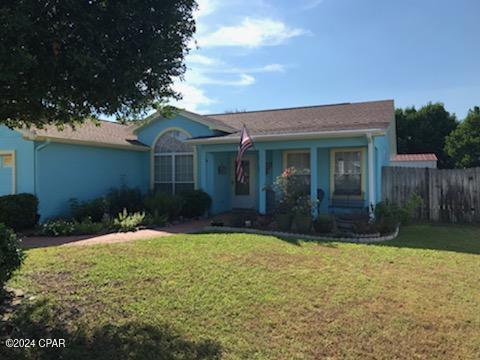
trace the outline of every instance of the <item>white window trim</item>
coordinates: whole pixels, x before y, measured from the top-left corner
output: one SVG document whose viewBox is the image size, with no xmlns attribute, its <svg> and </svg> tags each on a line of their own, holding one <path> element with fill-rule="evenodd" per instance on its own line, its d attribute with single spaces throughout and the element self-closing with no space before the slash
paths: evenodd
<svg viewBox="0 0 480 360">
<path fill-rule="evenodd" d="M 335 148 L 330 150 L 330 197 L 333 199 L 355 199 L 362 200 L 366 199 L 366 180 L 367 176 L 366 167 L 366 163 L 367 159 L 366 154 L 366 147 L 354 147 L 350 148 Z M 334 177 L 335 173 L 335 154 L 339 152 L 360 152 L 361 180 L 361 195 L 335 195 L 335 181 Z"/>
<path fill-rule="evenodd" d="M 0 150 L 0 156 L 5 155 L 11 155 L 12 157 L 12 195 L 16 194 L 16 155 L 15 150 Z"/>
<path fill-rule="evenodd" d="M 155 181 L 155 157 L 161 155 L 193 155 L 193 181 L 194 189 L 198 189 L 198 184 L 197 171 L 198 167 L 197 158 L 197 150 L 195 145 L 191 144 L 193 147 L 193 152 L 179 153 L 159 153 L 155 152 L 155 146 L 159 138 L 165 134 L 171 131 L 178 131 L 186 134 L 189 138 L 193 136 L 187 131 L 181 128 L 175 127 L 170 127 L 163 130 L 157 135 L 152 143 L 151 147 L 150 164 L 150 190 L 153 191 L 156 183 L 172 183 L 174 189 L 174 180 L 170 182 L 165 182 Z M 192 181 L 186 182 L 176 182 L 179 183 L 186 183 L 190 184 Z M 172 179 L 174 179 L 175 174 L 173 174 Z M 174 173 L 175 168 L 173 167 L 173 172 Z M 175 159 L 175 156 L 171 157 Z M 175 165 L 173 162 L 174 167 Z"/>
<path fill-rule="evenodd" d="M 193 184 L 195 189 L 195 175 L 193 180 L 191 181 L 177 181 L 175 177 L 176 177 L 175 171 L 176 169 L 176 157 L 179 156 L 186 156 L 184 155 L 192 156 L 192 160 L 195 161 L 194 154 L 193 152 L 183 152 L 181 153 L 155 153 L 156 158 L 157 157 L 164 156 L 171 157 L 172 177 L 173 178 L 169 181 L 158 181 L 154 179 L 154 185 L 157 184 L 172 184 L 172 190 L 173 194 L 176 194 L 176 184 Z M 155 173 L 154 176 L 155 178 Z"/>
</svg>

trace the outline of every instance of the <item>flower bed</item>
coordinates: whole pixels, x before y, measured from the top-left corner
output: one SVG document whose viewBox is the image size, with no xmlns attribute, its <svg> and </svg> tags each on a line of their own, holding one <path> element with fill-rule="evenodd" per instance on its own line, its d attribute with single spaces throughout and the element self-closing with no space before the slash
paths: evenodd
<svg viewBox="0 0 480 360">
<path fill-rule="evenodd" d="M 394 233 L 381 236 L 380 235 L 372 236 L 372 234 L 352 234 L 349 236 L 339 234 L 334 236 L 323 235 L 297 234 L 299 233 L 286 232 L 271 230 L 263 230 L 252 228 L 248 228 L 224 226 L 207 226 L 204 231 L 221 232 L 247 233 L 263 235 L 268 235 L 301 239 L 305 240 L 322 241 L 353 242 L 351 243 L 374 243 L 392 240 L 398 236 L 399 230 L 398 226 L 394 232 Z"/>
</svg>

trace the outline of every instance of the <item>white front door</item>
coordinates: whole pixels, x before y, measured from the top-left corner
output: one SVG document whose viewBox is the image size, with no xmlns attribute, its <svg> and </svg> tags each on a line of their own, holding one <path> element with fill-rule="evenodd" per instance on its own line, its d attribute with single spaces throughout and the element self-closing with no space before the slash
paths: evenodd
<svg viewBox="0 0 480 360">
<path fill-rule="evenodd" d="M 256 185 L 256 157 L 252 155 L 243 156 L 242 165 L 244 171 L 245 179 L 244 183 L 238 182 L 236 178 L 235 169 L 235 158 L 233 158 L 232 189 L 232 208 L 243 209 L 256 209 L 256 200 L 257 196 Z"/>
</svg>

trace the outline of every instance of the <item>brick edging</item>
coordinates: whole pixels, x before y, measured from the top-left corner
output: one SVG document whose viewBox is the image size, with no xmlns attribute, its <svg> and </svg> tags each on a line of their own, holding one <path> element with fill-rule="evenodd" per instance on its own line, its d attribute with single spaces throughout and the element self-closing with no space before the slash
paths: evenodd
<svg viewBox="0 0 480 360">
<path fill-rule="evenodd" d="M 228 227 L 222 226 L 207 226 L 203 229 L 206 231 L 223 231 L 237 233 L 246 233 L 262 235 L 270 235 L 277 236 L 290 237 L 307 240 L 335 241 L 339 242 L 362 243 L 376 243 L 385 241 L 389 241 L 395 239 L 398 235 L 399 231 L 399 227 L 397 227 L 394 233 L 389 235 L 373 237 L 342 237 L 320 236 L 301 234 L 291 233 L 287 232 L 275 231 L 262 230 L 251 228 Z"/>
</svg>

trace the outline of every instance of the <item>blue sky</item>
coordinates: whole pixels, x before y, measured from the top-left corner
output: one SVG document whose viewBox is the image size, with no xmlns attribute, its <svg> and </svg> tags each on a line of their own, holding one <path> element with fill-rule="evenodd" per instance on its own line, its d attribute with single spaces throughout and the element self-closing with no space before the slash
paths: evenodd
<svg viewBox="0 0 480 360">
<path fill-rule="evenodd" d="M 462 118 L 470 107 L 480 104 L 480 30 L 479 25 L 480 1 L 476 0 L 276 0 L 198 0 L 200 9 L 196 14 L 198 31 L 195 37 L 199 48 L 192 51 L 187 60 L 188 71 L 183 82 L 177 82 L 174 87 L 185 96 L 179 105 L 193 111 L 204 113 L 214 113 L 235 110 L 251 110 L 394 98 L 397 107 L 420 106 L 430 101 L 445 103 L 447 109 Z"/>
</svg>

